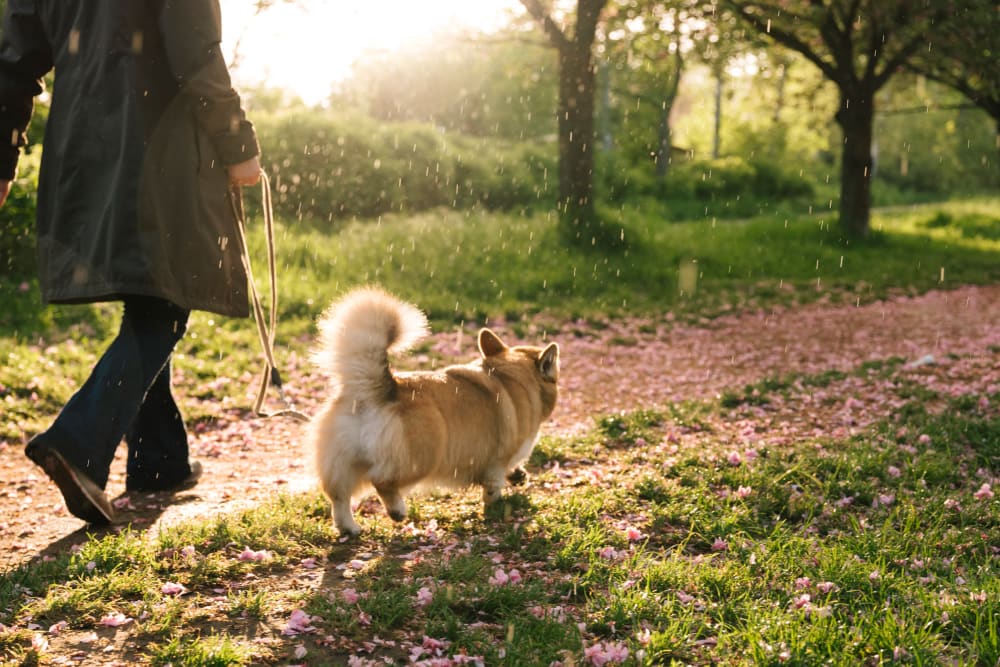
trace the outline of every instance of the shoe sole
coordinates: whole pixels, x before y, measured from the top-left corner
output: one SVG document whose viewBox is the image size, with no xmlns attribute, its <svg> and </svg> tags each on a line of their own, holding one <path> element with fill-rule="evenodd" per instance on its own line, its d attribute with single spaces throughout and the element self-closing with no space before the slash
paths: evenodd
<svg viewBox="0 0 1000 667">
<path fill-rule="evenodd" d="M 39 465 L 58 487 L 71 514 L 89 523 L 97 525 L 106 525 L 112 522 L 114 517 L 113 508 L 104 493 L 92 481 L 79 471 L 58 452 L 43 445 L 37 445 L 28 454 L 29 458 Z"/>
</svg>

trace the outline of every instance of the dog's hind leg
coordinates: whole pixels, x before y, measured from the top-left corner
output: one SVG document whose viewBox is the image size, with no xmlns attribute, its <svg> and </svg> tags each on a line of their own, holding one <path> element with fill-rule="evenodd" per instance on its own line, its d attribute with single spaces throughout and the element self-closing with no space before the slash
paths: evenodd
<svg viewBox="0 0 1000 667">
<path fill-rule="evenodd" d="M 398 489 L 394 487 L 381 486 L 377 486 L 376 490 L 390 518 L 394 521 L 399 522 L 404 520 L 407 514 L 407 506 Z"/>
<path fill-rule="evenodd" d="M 514 486 L 519 486 L 525 484 L 528 477 L 528 472 L 521 466 L 519 466 L 507 473 L 506 478 L 507 482 Z"/>
</svg>

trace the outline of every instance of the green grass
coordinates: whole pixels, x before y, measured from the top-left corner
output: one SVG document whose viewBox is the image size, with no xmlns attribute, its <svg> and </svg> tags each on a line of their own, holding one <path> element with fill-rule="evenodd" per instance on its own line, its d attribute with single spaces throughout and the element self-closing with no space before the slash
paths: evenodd
<svg viewBox="0 0 1000 667">
<path fill-rule="evenodd" d="M 382 516 L 362 515 L 366 534 L 360 543 L 341 542 L 333 535 L 325 502 L 319 495 L 282 496 L 244 513 L 186 523 L 149 536 L 129 531 L 91 538 L 81 550 L 0 573 L 0 664 L 30 664 L 47 659 L 31 642 L 37 631 L 65 621 L 68 633 L 114 634 L 100 622 L 113 611 L 131 618 L 127 660 L 186 665 L 283 663 L 343 664 L 360 650 L 404 664 L 415 650 L 484 657 L 486 664 L 584 663 L 588 652 L 629 650 L 629 664 L 997 664 L 1000 650 L 996 544 L 1000 544 L 1000 501 L 973 495 L 1000 466 L 1000 422 L 977 408 L 980 396 L 950 397 L 903 374 L 901 359 L 868 362 L 856 370 L 768 378 L 723 392 L 717 401 L 664 405 L 658 409 L 598 417 L 593 430 L 577 438 L 543 438 L 529 462 L 534 485 L 484 518 L 475 493 L 425 498 L 411 505 L 412 530 L 395 528 Z M 598 327 L 621 314 L 700 319 L 736 308 L 763 308 L 825 299 L 859 302 L 969 283 L 1000 281 L 1000 242 L 994 234 L 1000 199 L 976 200 L 876 211 L 871 242 L 845 245 L 826 214 L 729 222 L 669 222 L 651 210 L 619 212 L 629 248 L 609 254 L 560 247 L 552 217 L 446 212 L 352 224 L 333 236 L 312 222 L 282 223 L 279 236 L 282 300 L 279 356 L 306 351 L 315 317 L 330 299 L 359 283 L 377 282 L 426 309 L 439 330 L 467 320 L 572 329 L 576 318 Z M 4 407 L 0 439 L 12 443 L 44 427 L 88 370 L 117 327 L 117 306 L 38 308 L 36 285 L 0 282 L 0 398 Z M 786 448 L 765 448 L 753 464 L 727 465 L 726 421 L 741 411 L 776 406 L 802 392 L 826 391 L 852 379 L 886 382 L 903 405 L 858 436 L 808 439 Z M 211 419 L 224 401 L 239 407 L 258 367 L 253 325 L 197 313 L 175 360 L 193 421 Z M 700 447 L 664 454 L 666 432 L 698 434 Z M 317 631 L 295 636 L 281 635 L 294 611 L 308 613 Z M 182 597 L 162 592 L 168 582 L 185 586 Z M 497 583 L 498 570 L 508 577 L 517 569 L 520 582 Z M 267 554 L 260 560 L 240 559 L 246 549 Z M 263 258 L 261 237 L 254 234 L 254 258 Z M 928 435 L 929 445 L 899 433 Z"/>
<path fill-rule="evenodd" d="M 351 655 L 405 662 L 409 655 L 479 656 L 488 664 L 532 665 L 561 660 L 583 664 L 592 653 L 628 650 L 627 664 L 927 664 L 994 665 L 999 658 L 1000 585 L 995 575 L 1000 529 L 1000 500 L 977 496 L 984 470 L 996 472 L 1000 454 L 1000 421 L 968 394 L 930 413 L 919 398 L 864 432 L 841 440 L 820 439 L 764 452 L 754 461 L 735 466 L 716 455 L 732 445 L 708 426 L 730 414 L 717 403 L 675 405 L 600 419 L 591 432 L 574 438 L 546 438 L 529 465 L 535 479 L 529 492 L 509 497 L 510 511 L 484 519 L 471 493 L 419 498 L 415 530 L 400 530 L 379 514 L 360 517 L 368 533 L 357 544 L 336 539 L 323 500 L 312 494 L 285 496 L 243 513 L 187 523 L 146 536 L 129 532 L 90 539 L 78 553 L 0 573 L 0 652 L 12 664 L 32 661 L 30 622 L 44 628 L 66 620 L 69 631 L 106 633 L 99 620 L 114 611 L 133 619 L 127 630 L 133 659 L 154 664 L 232 665 L 287 661 L 298 653 L 311 664 L 344 664 Z M 661 452 L 667 430 L 703 421 L 701 446 L 681 449 L 667 465 Z M 559 469 L 601 472 L 590 484 L 564 482 Z M 303 614 L 314 631 L 282 636 L 294 612 Z M 269 551 L 265 561 L 240 560 L 244 546 Z M 188 588 L 181 598 L 160 591 L 168 580 Z M 319 564 L 315 578 L 304 578 L 304 558 Z"/>
<path fill-rule="evenodd" d="M 249 664 L 248 661 L 252 654 L 246 647 L 229 637 L 213 635 L 205 638 L 188 639 L 174 638 L 162 646 L 155 646 L 150 657 L 151 665 L 180 665 L 186 667 L 225 667 L 232 665 Z"/>
<path fill-rule="evenodd" d="M 559 245 L 554 216 L 443 211 L 350 224 L 334 235 L 318 221 L 279 222 L 278 249 L 280 291 L 279 361 L 291 351 L 303 353 L 313 332 L 314 319 L 331 300 L 357 284 L 377 283 L 422 307 L 440 330 L 461 322 L 487 323 L 503 319 L 517 331 L 538 326 L 552 330 L 580 318 L 596 324 L 621 315 L 662 317 L 667 311 L 682 319 L 701 319 L 735 309 L 774 307 L 824 299 L 861 304 L 896 294 L 913 294 L 965 284 L 986 284 L 1000 280 L 1000 240 L 990 231 L 1000 224 L 1000 199 L 982 198 L 875 211 L 870 241 L 845 245 L 829 211 L 786 219 L 765 216 L 741 222 L 666 220 L 656 208 L 623 208 L 617 215 L 629 247 L 623 250 L 573 249 Z M 57 411 L 117 330 L 117 305 L 40 308 L 35 282 L 0 281 L 0 380 L 0 400 L 5 401 L 5 418 L 0 424 L 0 440 L 15 441 L 44 427 L 44 416 Z M 237 404 L 245 403 L 241 390 L 256 374 L 260 357 L 254 327 L 249 323 L 196 312 L 175 360 L 195 398 L 224 396 Z M 265 254 L 259 225 L 253 225 L 252 253 L 262 277 Z M 193 419 L 210 419 L 211 411 L 195 405 Z M 219 388 L 218 378 L 240 379 L 244 379 Z"/>
<path fill-rule="evenodd" d="M 678 222 L 661 219 L 655 210 L 622 210 L 615 224 L 622 227 L 629 246 L 625 251 L 578 250 L 559 246 L 552 214 L 526 217 L 444 211 L 350 226 L 333 238 L 317 227 L 304 224 L 281 235 L 282 287 L 287 309 L 293 317 L 314 315 L 331 295 L 360 283 L 377 282 L 421 305 L 439 323 L 502 317 L 513 321 L 541 311 L 563 318 L 655 313 L 666 309 L 703 314 L 706 309 L 812 300 L 824 295 L 866 302 L 896 291 L 917 291 L 968 283 L 987 283 L 1000 278 L 1000 242 L 993 237 L 965 234 L 963 220 L 1000 220 L 1000 200 L 984 199 L 875 212 L 872 239 L 865 243 L 845 244 L 830 214 L 781 219 L 762 217 L 743 222 Z M 947 226 L 927 225 L 944 214 L 953 222 Z M 680 275 L 695 269 L 682 294 Z"/>
<path fill-rule="evenodd" d="M 703 315 L 706 308 L 814 300 L 825 295 L 870 301 L 896 291 L 918 291 L 969 283 L 987 283 L 1000 278 L 1000 242 L 994 233 L 969 232 L 994 229 L 1000 218 L 1000 199 L 978 199 L 874 211 L 870 241 L 845 245 L 830 212 L 784 218 L 765 216 L 741 222 L 704 220 L 685 222 L 665 219 L 657 208 L 625 206 L 609 224 L 622 227 L 629 248 L 613 251 L 571 249 L 559 245 L 553 213 L 526 215 L 441 211 L 350 224 L 332 235 L 327 223 L 303 221 L 279 223 L 278 248 L 283 324 L 295 333 L 308 333 L 310 323 L 331 298 L 355 285 L 376 282 L 422 306 L 438 324 L 504 317 L 513 321 L 543 311 L 555 316 L 604 318 L 624 311 L 633 314 L 659 313 L 666 309 Z M 4 330 L 22 340 L 59 331 L 70 318 L 86 317 L 86 310 L 38 310 L 34 287 L 22 293 L 13 282 L 0 285 Z M 264 275 L 262 236 L 256 232 L 250 242 L 260 277 Z M 86 319 L 99 335 L 109 333 L 102 313 Z M 230 331 L 235 325 L 227 321 L 218 326 Z"/>
</svg>

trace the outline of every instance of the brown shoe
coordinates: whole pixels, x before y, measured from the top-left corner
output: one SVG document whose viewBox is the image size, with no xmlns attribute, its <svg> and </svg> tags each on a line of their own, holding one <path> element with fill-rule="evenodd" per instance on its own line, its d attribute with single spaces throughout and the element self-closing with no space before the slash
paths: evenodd
<svg viewBox="0 0 1000 667">
<path fill-rule="evenodd" d="M 25 453 L 34 462 L 39 465 L 58 487 L 71 514 L 92 524 L 103 525 L 111 523 L 114 518 L 114 512 L 111 504 L 104 493 L 88 476 L 73 465 L 60 453 L 50 446 L 34 439 L 26 448 Z"/>
</svg>

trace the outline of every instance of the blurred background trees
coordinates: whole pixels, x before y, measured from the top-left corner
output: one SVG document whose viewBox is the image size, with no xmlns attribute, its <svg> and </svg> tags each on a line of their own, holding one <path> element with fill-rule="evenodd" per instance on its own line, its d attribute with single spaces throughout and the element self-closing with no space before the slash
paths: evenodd
<svg viewBox="0 0 1000 667">
<path fill-rule="evenodd" d="M 476 157 L 510 155 L 514 143 L 529 141 L 533 151 L 529 161 L 542 176 L 534 199 L 517 205 L 554 205 L 566 221 L 569 238 L 592 244 L 599 236 L 593 227 L 609 218 L 607 209 L 631 197 L 648 197 L 683 215 L 700 208 L 707 215 L 747 215 L 780 200 L 825 201 L 836 210 L 845 239 L 868 236 L 871 204 L 943 196 L 953 191 L 992 187 L 998 172 L 994 125 L 998 124 L 997 5 L 987 0 L 927 1 L 829 0 L 821 3 L 736 0 L 578 0 L 559 2 L 524 0 L 507 27 L 489 34 L 437 35 L 425 45 L 363 58 L 331 98 L 331 110 L 357 109 L 381 121 L 430 123 L 445 133 L 481 139 Z M 505 179 L 492 168 L 469 169 L 474 157 L 464 156 L 458 179 L 470 171 L 495 180 L 486 187 L 464 184 L 475 200 L 488 205 L 510 205 L 512 192 L 490 198 L 487 191 Z M 532 176 L 507 165 L 504 170 L 514 181 Z"/>
<path fill-rule="evenodd" d="M 996 191 L 1000 176 L 1000 70 L 997 66 L 1000 14 L 993 0 L 823 0 L 510 0 L 508 20 L 487 30 L 449 28 L 361 52 L 344 75 L 331 76 L 335 66 L 319 57 L 297 63 L 301 73 L 327 92 L 306 101 L 279 77 L 255 72 L 241 26 L 228 21 L 234 76 L 259 131 L 280 214 L 334 227 L 347 220 L 439 207 L 550 211 L 562 219 L 565 242 L 604 248 L 614 244 L 624 209 L 640 209 L 662 220 L 738 218 L 768 212 L 831 211 L 845 239 L 862 240 L 869 232 L 869 207 Z M 271 22 L 292 9 L 306 19 L 332 9 L 318 0 L 223 0 L 224 13 L 240 2 L 248 21 Z M 374 29 L 405 31 L 395 15 L 385 15 Z M 37 145 L 46 114 L 43 96 L 31 138 Z M 269 59 L 280 61 L 281 44 L 267 44 Z M 22 192 L 30 191 L 33 167 L 25 167 Z M 343 20 L 349 29 L 352 16 L 347 7 Z M 17 245 L 5 231 L 5 245 Z"/>
</svg>

